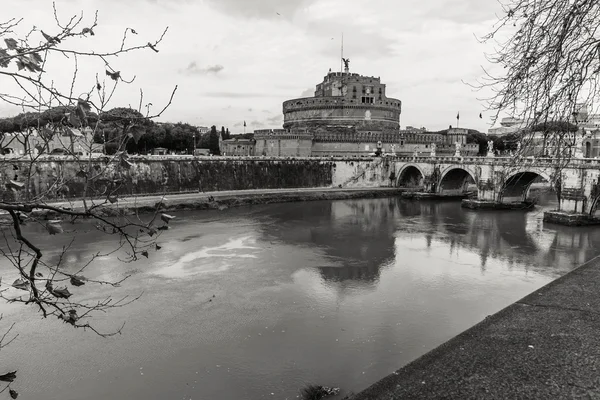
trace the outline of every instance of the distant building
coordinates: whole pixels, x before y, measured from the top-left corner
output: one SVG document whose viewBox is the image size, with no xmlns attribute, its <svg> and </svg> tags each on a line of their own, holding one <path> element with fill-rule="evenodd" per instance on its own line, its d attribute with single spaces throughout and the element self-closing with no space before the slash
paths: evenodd
<svg viewBox="0 0 600 400">
<path fill-rule="evenodd" d="M 234 138 L 234 139 L 221 140 L 220 147 L 221 155 L 230 156 L 251 156 L 255 155 L 255 141 L 252 139 L 242 139 Z"/>
<path fill-rule="evenodd" d="M 211 128 L 202 126 L 198 126 L 196 127 L 201 135 L 209 132 Z"/>
<path fill-rule="evenodd" d="M 41 137 L 37 130 L 33 130 L 29 133 L 23 133 L 7 134 L 3 135 L 0 141 L 0 146 L 4 154 L 12 154 L 16 156 L 23 155 L 27 153 L 34 155 L 57 153 L 60 149 L 68 152 L 72 152 L 78 155 L 86 155 L 92 153 L 103 153 L 103 144 L 94 143 L 92 130 L 89 127 L 82 130 L 74 128 L 67 130 L 63 130 L 55 133 L 50 137 Z"/>
<path fill-rule="evenodd" d="M 511 133 L 517 132 L 525 127 L 526 123 L 522 120 L 511 117 L 505 117 L 501 119 L 500 126 L 495 128 L 490 128 L 488 131 L 488 135 L 502 136 Z"/>
<path fill-rule="evenodd" d="M 400 143 L 395 152 L 400 155 L 411 155 L 416 152 L 425 155 L 430 153 L 432 149 L 432 144 L 436 144 L 436 155 L 453 155 L 456 150 L 456 143 L 460 144 L 461 155 L 476 156 L 479 151 L 479 143 L 467 143 L 467 139 L 469 130 L 461 128 L 452 128 L 438 132 L 428 132 L 424 128 L 416 129 L 408 126 L 407 129 L 400 131 Z"/>
<path fill-rule="evenodd" d="M 312 155 L 313 140 L 313 136 L 305 130 L 266 129 L 254 131 L 255 150 L 254 155 L 261 156 L 271 156 L 284 157 L 288 156 L 295 157 L 310 157 Z"/>
</svg>

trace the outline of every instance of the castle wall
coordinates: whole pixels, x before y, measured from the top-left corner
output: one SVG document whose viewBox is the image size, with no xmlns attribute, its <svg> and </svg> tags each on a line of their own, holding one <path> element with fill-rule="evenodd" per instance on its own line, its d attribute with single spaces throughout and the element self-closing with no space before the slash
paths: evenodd
<svg viewBox="0 0 600 400">
<path fill-rule="evenodd" d="M 327 98 L 319 98 L 315 97 L 290 100 L 283 103 L 284 129 L 331 125 L 350 125 L 360 127 L 360 129 L 398 129 L 401 110 L 401 101 L 394 99 L 386 99 L 369 104 L 361 104 L 359 99 L 337 98 L 333 97 Z"/>
<path fill-rule="evenodd" d="M 255 135 L 256 145 L 255 143 L 254 154 L 256 156 L 283 157 L 310 157 L 312 149 L 312 136 L 308 135 L 280 135 Z"/>
</svg>

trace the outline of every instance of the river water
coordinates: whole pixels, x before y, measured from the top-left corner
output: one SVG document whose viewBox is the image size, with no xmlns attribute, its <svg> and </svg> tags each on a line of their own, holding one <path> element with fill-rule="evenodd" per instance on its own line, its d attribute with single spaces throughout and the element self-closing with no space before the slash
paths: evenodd
<svg viewBox="0 0 600 400">
<path fill-rule="evenodd" d="M 569 228 L 542 223 L 542 206 L 531 212 L 511 211 L 464 211 L 457 202 L 414 202 L 390 198 L 380 199 L 274 204 L 218 211 L 180 212 L 160 239 L 161 251 L 151 252 L 149 259 L 127 264 L 116 261 L 116 255 L 99 258 L 87 273 L 90 278 L 115 279 L 132 275 L 120 288 L 86 286 L 75 289 L 77 299 L 98 300 L 107 295 L 144 294 L 140 300 L 96 319 L 97 327 L 110 331 L 126 321 L 124 334 L 107 339 L 73 328 L 55 319 L 42 320 L 32 307 L 2 304 L 4 328 L 16 321 L 17 340 L 2 350 L 3 369 L 18 369 L 18 379 L 13 386 L 27 399 L 295 399 L 304 383 L 316 383 L 357 392 L 492 314 L 567 272 L 600 252 L 600 230 L 592 228 Z M 62 267 L 71 272 L 94 252 L 114 248 L 113 237 L 99 233 L 84 222 L 67 227 L 79 231 Z M 49 236 L 36 227 L 27 228 L 54 262 L 60 248 L 68 243 L 69 235 Z M 0 268 L 4 279 L 11 282 L 16 276 L 5 261 Z"/>
</svg>

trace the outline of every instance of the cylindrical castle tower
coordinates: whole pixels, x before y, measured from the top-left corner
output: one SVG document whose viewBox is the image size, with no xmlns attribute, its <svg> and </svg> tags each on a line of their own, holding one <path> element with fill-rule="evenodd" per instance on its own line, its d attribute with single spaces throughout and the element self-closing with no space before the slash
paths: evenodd
<svg viewBox="0 0 600 400">
<path fill-rule="evenodd" d="M 323 82 L 317 85 L 314 97 L 293 99 L 283 102 L 284 124 L 284 129 L 316 128 L 329 126 L 352 127 L 358 131 L 398 131 L 401 111 L 401 100 L 386 97 L 385 84 L 381 83 L 380 78 L 362 76 L 356 73 L 342 72 L 329 72 L 324 78 Z"/>
</svg>

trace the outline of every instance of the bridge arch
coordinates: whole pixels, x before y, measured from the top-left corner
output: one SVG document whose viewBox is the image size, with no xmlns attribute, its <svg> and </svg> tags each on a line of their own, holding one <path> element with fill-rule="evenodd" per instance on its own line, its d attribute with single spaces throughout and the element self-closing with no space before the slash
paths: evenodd
<svg viewBox="0 0 600 400">
<path fill-rule="evenodd" d="M 511 174 L 504 182 L 499 192 L 499 196 L 498 200 L 501 202 L 526 202 L 532 184 L 544 181 L 550 184 L 551 178 L 548 174 L 543 171 L 529 170 L 523 170 Z"/>
<path fill-rule="evenodd" d="M 423 187 L 423 183 L 425 175 L 420 167 L 414 164 L 409 164 L 402 167 L 398 173 L 398 177 L 396 182 L 396 186 L 399 187 L 412 188 L 414 189 Z"/>
<path fill-rule="evenodd" d="M 440 194 L 447 195 L 463 195 L 467 193 L 469 184 L 476 184 L 476 179 L 475 174 L 467 168 L 459 166 L 451 166 L 446 169 L 440 174 L 440 178 L 435 191 Z"/>
</svg>

